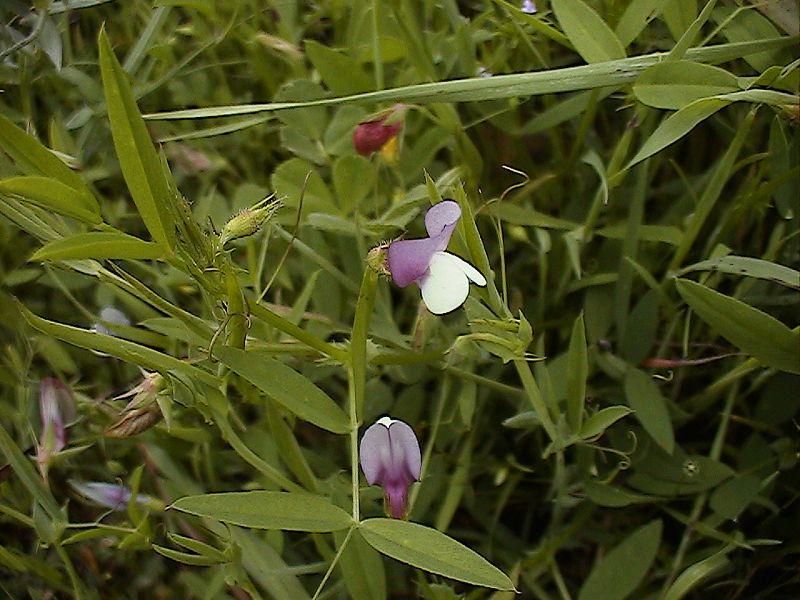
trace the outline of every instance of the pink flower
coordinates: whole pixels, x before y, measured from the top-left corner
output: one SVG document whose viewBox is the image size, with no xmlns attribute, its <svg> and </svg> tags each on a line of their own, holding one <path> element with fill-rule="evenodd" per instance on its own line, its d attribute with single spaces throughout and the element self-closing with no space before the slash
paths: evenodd
<svg viewBox="0 0 800 600">
<path fill-rule="evenodd" d="M 486 279 L 477 269 L 459 257 L 445 251 L 457 223 L 461 216 L 461 210 L 458 204 L 450 199 L 434 205 L 426 214 L 425 221 L 428 238 L 395 241 L 390 244 L 388 250 L 388 267 L 394 282 L 401 288 L 416 282 L 421 291 L 423 301 L 430 312 L 434 314 L 443 314 L 453 311 L 464 303 L 468 295 L 470 281 L 480 286 L 486 285 Z"/>
<path fill-rule="evenodd" d="M 377 484 L 384 488 L 385 496 L 391 517 L 401 519 L 405 517 L 408 504 L 408 487 L 414 481 L 419 480 L 421 467 L 421 456 L 418 440 L 411 427 L 406 423 L 386 416 L 378 420 L 365 431 L 360 444 L 360 462 L 367 481 L 371 485 Z"/>
</svg>

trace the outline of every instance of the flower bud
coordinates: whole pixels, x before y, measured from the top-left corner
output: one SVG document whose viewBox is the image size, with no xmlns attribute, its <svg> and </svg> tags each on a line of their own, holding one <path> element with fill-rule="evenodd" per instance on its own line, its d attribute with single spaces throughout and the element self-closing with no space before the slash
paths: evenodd
<svg viewBox="0 0 800 600">
<path fill-rule="evenodd" d="M 359 449 L 360 463 L 367 481 L 371 485 L 377 484 L 384 488 L 389 515 L 393 518 L 401 519 L 405 517 L 408 507 L 408 487 L 414 481 L 419 480 L 421 468 L 421 455 L 418 440 L 411 427 L 407 423 L 386 417 L 380 419 L 366 430 L 362 438 Z"/>
<path fill-rule="evenodd" d="M 224 227 L 219 239 L 220 245 L 223 246 L 229 241 L 252 235 L 259 231 L 265 222 L 279 209 L 281 205 L 280 201 L 267 198 L 252 207 L 243 210 L 228 221 Z"/>
</svg>

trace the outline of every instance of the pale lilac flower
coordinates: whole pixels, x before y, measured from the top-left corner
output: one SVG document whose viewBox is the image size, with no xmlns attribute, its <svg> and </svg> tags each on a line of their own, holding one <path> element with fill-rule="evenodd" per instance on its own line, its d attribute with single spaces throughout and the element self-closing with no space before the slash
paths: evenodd
<svg viewBox="0 0 800 600">
<path fill-rule="evenodd" d="M 39 400 L 41 423 L 41 432 L 39 441 L 37 445 L 37 461 L 44 477 L 47 472 L 47 467 L 52 456 L 58 453 L 67 445 L 67 424 L 73 421 L 76 416 L 75 404 L 70 389 L 60 381 L 54 378 L 45 378 L 40 382 L 39 391 Z"/>
<path fill-rule="evenodd" d="M 70 481 L 71 486 L 82 495 L 96 503 L 104 507 L 117 511 L 125 510 L 131 499 L 132 493 L 130 489 L 123 485 L 98 482 L 84 482 Z M 150 498 L 148 496 L 139 494 L 136 498 L 137 504 L 144 504 L 148 502 Z"/>
<path fill-rule="evenodd" d="M 421 455 L 418 441 L 411 427 L 406 423 L 386 416 L 378 420 L 365 431 L 360 444 L 360 462 L 367 481 L 371 485 L 377 484 L 384 488 L 385 495 L 391 517 L 401 519 L 405 517 L 408 503 L 408 487 L 414 481 L 419 480 L 421 467 Z"/>
<path fill-rule="evenodd" d="M 116 337 L 117 335 L 112 329 L 103 324 L 103 322 L 107 323 L 111 325 L 128 326 L 130 325 L 130 321 L 126 315 L 118 309 L 109 306 L 104 308 L 100 311 L 99 316 L 101 323 L 95 324 L 91 329 L 97 333 Z"/>
<path fill-rule="evenodd" d="M 533 0 L 523 0 L 520 10 L 524 13 L 529 14 L 537 14 L 537 8 Z"/>
<path fill-rule="evenodd" d="M 429 238 L 395 241 L 388 246 L 388 267 L 394 281 L 399 287 L 405 287 L 415 282 L 421 291 L 423 301 L 430 312 L 436 314 L 443 314 L 453 311 L 464 303 L 469 293 L 469 281 L 473 282 L 480 286 L 486 285 L 486 279 L 477 269 L 459 257 L 445 251 L 457 223 L 461 216 L 461 210 L 458 204 L 450 199 L 437 204 L 429 209 L 425 217 L 425 223 Z"/>
</svg>

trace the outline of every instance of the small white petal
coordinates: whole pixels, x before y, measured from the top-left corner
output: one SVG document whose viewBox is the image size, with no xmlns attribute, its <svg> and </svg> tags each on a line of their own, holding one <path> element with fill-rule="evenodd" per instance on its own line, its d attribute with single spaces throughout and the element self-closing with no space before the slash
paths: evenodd
<svg viewBox="0 0 800 600">
<path fill-rule="evenodd" d="M 454 310 L 463 304 L 468 296 L 470 279 L 480 285 L 485 285 L 486 281 L 482 274 L 468 263 L 456 256 L 446 252 L 437 252 L 433 257 L 430 264 L 428 273 L 419 284 L 424 302 L 429 311 L 434 314 L 445 314 Z"/>
<path fill-rule="evenodd" d="M 384 416 L 376 421 L 376 423 L 380 424 L 386 427 L 387 428 L 393 423 L 397 421 L 388 416 Z"/>
</svg>

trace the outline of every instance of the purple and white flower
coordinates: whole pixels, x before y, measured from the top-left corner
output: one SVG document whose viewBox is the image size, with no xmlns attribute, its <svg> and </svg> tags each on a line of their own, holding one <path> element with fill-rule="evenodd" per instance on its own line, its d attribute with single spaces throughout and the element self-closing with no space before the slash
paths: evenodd
<svg viewBox="0 0 800 600">
<path fill-rule="evenodd" d="M 359 453 L 361 466 L 369 485 L 380 485 L 384 490 L 390 516 L 399 519 L 405 518 L 408 506 L 408 489 L 411 483 L 420 479 L 421 455 L 418 440 L 412 428 L 404 422 L 387 416 L 378 420 L 366 430 L 361 440 Z"/>
<path fill-rule="evenodd" d="M 132 491 L 124 485 L 99 482 L 84 482 L 70 481 L 71 486 L 82 495 L 92 501 L 102 506 L 115 511 L 120 511 L 125 510 L 131 499 L 132 495 Z M 139 494 L 136 498 L 137 504 L 145 504 L 151 499 L 148 496 Z"/>
<path fill-rule="evenodd" d="M 67 445 L 67 424 L 75 420 L 76 414 L 75 404 L 70 389 L 57 379 L 53 378 L 45 378 L 40 381 L 39 392 L 39 402 L 41 422 L 41 432 L 37 448 L 37 461 L 43 476 L 46 476 L 50 459 Z"/>
<path fill-rule="evenodd" d="M 108 306 L 101 309 L 99 316 L 100 322 L 95 324 L 91 329 L 97 333 L 117 337 L 117 335 L 109 325 L 114 326 L 130 326 L 131 322 L 125 313 L 118 309 L 110 306 Z"/>
<path fill-rule="evenodd" d="M 456 201 L 446 200 L 435 205 L 426 213 L 425 222 L 428 237 L 420 239 L 400 240 L 391 243 L 388 248 L 388 267 L 394 282 L 401 288 L 416 282 L 421 291 L 423 301 L 430 312 L 439 315 L 453 311 L 464 303 L 468 295 L 470 281 L 480 286 L 486 286 L 486 279 L 477 269 L 459 257 L 445 251 L 461 214 L 461 209 Z"/>
</svg>

